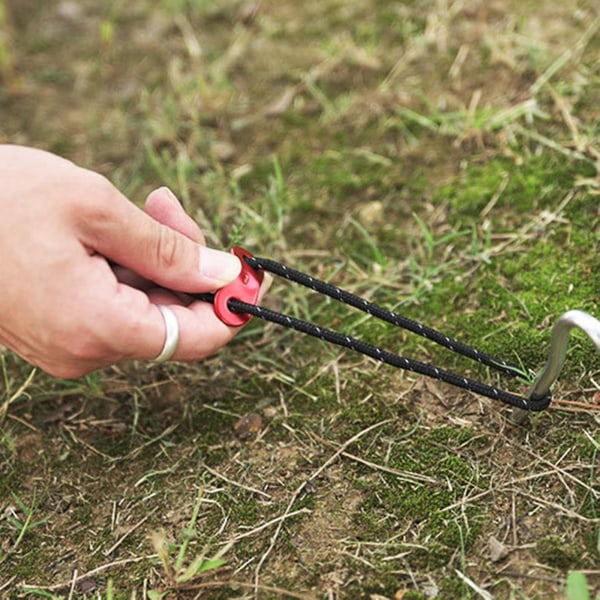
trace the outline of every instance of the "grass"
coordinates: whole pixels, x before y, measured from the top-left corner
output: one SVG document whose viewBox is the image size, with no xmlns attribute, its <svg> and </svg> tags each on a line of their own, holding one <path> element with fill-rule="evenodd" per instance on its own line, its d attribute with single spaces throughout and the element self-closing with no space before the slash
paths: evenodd
<svg viewBox="0 0 600 600">
<path fill-rule="evenodd" d="M 210 245 L 225 248 L 237 244 L 323 278 L 491 353 L 534 370 L 543 366 L 553 320 L 569 308 L 598 312 L 599 183 L 598 60 L 600 22 L 593 2 L 534 3 L 503 0 L 488 6 L 458 2 L 324 1 L 243 3 L 238 0 L 92 3 L 0 2 L 0 140 L 42 146 L 105 174 L 137 203 L 156 186 L 169 184 L 204 230 Z M 3 351 L 0 404 L 0 594 L 7 597 L 172 598 L 492 598 L 526 600 L 544 597 L 593 598 L 599 594 L 598 417 L 600 358 L 585 337 L 575 334 L 551 409 L 517 425 L 502 406 L 255 320 L 219 355 L 192 365 L 123 364 L 74 382 L 56 381 Z M 517 392 L 521 387 L 420 338 L 397 331 L 283 281 L 276 281 L 267 300 L 268 306 Z M 264 424 L 255 439 L 239 440 L 234 424 L 248 413 L 259 413 Z"/>
</svg>

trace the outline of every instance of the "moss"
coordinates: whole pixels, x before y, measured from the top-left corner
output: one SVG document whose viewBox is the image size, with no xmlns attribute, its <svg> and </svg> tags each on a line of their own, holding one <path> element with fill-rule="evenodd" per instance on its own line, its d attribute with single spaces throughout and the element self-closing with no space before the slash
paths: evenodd
<svg viewBox="0 0 600 600">
<path fill-rule="evenodd" d="M 369 375 L 365 374 L 366 381 L 354 382 L 347 386 L 343 394 L 344 405 L 338 409 L 334 417 L 329 423 L 329 434 L 342 442 L 368 427 L 392 415 L 386 404 L 387 400 L 387 394 L 378 394 L 370 398 L 372 388 L 368 383 Z M 385 426 L 382 431 L 386 432 Z M 358 447 L 362 446 L 359 441 Z"/>
<path fill-rule="evenodd" d="M 568 249 L 558 253 L 544 241 L 540 241 L 519 256 L 498 263 L 498 271 L 488 270 L 481 279 L 476 297 L 480 309 L 469 317 L 469 329 L 473 344 L 477 346 L 476 340 L 487 336 L 485 350 L 511 361 L 520 360 L 532 369 L 542 365 L 548 349 L 552 323 L 560 314 L 572 308 L 594 311 L 595 299 L 599 294 L 598 284 L 595 278 L 589 276 L 591 265 L 588 257 L 574 256 Z M 589 352 L 589 344 L 585 341 L 573 343 L 567 359 L 565 374 L 571 373 L 579 362 L 591 368 L 600 363 L 597 356 Z M 493 336 L 488 335 L 494 331 L 489 326 L 499 314 L 505 315 L 499 325 L 508 325 L 508 330 Z M 583 339 L 576 333 L 574 339 Z M 506 285 L 498 284 L 502 279 Z"/>
<path fill-rule="evenodd" d="M 446 577 L 441 583 L 439 587 L 438 595 L 437 597 L 441 600 L 455 600 L 460 599 L 465 600 L 469 598 L 474 598 L 476 597 L 467 586 L 466 584 L 457 577 Z"/>
<path fill-rule="evenodd" d="M 552 535 L 541 538 L 537 541 L 535 551 L 537 556 L 540 561 L 552 567 L 564 570 L 576 567 L 580 564 L 581 553 L 580 549 L 569 543 L 567 543 L 558 536 Z"/>
<path fill-rule="evenodd" d="M 234 503 L 229 503 L 229 507 L 231 511 L 231 517 L 240 527 L 255 522 L 258 508 L 257 502 L 255 498 L 249 498 L 244 500 L 239 500 Z"/>
<path fill-rule="evenodd" d="M 364 579 L 364 583 L 353 583 L 347 586 L 344 590 L 344 597 L 350 598 L 363 599 L 371 598 L 380 596 L 393 597 L 399 587 L 397 574 L 380 571 L 376 573 L 366 573 Z M 349 570 L 356 570 L 356 563 L 349 563 Z"/>
<path fill-rule="evenodd" d="M 211 466 L 218 464 L 228 455 L 228 451 L 222 442 L 233 437 L 233 426 L 235 419 L 233 416 L 216 411 L 206 409 L 192 412 L 191 427 L 197 441 L 196 448 L 199 455 Z M 183 431 L 178 434 L 182 436 L 182 440 L 189 437 L 190 431 Z"/>
<path fill-rule="evenodd" d="M 341 200 L 351 193 L 364 190 L 371 186 L 375 186 L 375 189 L 380 190 L 385 186 L 385 175 L 389 170 L 385 163 L 371 159 L 367 156 L 346 149 L 342 151 L 325 153 L 314 160 L 311 170 L 315 175 L 317 184 L 329 189 L 333 189 Z"/>
<path fill-rule="evenodd" d="M 433 476 L 441 483 L 435 484 L 408 484 L 393 476 L 383 476 L 383 482 L 378 485 L 367 484 L 370 494 L 361 506 L 356 521 L 364 536 L 382 538 L 389 537 L 393 531 L 419 531 L 419 539 L 426 540 L 424 549 L 412 551 L 406 561 L 415 566 L 442 566 L 457 550 L 470 548 L 480 529 L 482 518 L 480 510 L 474 504 L 463 507 L 463 517 L 466 513 L 469 529 L 464 531 L 460 511 L 444 509 L 460 500 L 467 485 L 480 484 L 481 475 L 475 473 L 464 455 L 466 447 L 473 434 L 469 429 L 455 429 L 442 427 L 429 432 L 429 436 L 410 437 L 407 443 L 395 445 L 388 453 L 388 465 L 395 469 Z"/>
<path fill-rule="evenodd" d="M 464 288 L 459 282 L 446 281 L 434 287 L 423 299 L 417 317 L 481 350 L 516 363 L 522 362 L 525 366 L 534 369 L 542 366 L 547 354 L 552 322 L 562 313 L 573 308 L 595 311 L 595 300 L 600 293 L 600 281 L 591 275 L 598 268 L 594 227 L 573 228 L 571 224 L 566 224 L 513 253 L 503 255 L 486 265 L 481 263 Z M 584 335 L 575 331 L 562 377 L 575 375 L 581 368 L 581 364 L 592 370 L 600 364 L 600 356 L 590 351 L 590 344 Z M 468 369 L 478 367 L 432 345 L 428 345 L 426 350 L 436 357 L 443 357 L 446 365 L 464 364 Z M 574 241 L 577 232 L 578 244 Z"/>
</svg>

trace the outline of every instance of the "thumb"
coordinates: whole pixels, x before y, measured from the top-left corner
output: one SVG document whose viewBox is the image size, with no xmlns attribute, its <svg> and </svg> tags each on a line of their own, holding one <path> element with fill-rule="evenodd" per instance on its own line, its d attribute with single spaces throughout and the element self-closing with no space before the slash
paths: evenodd
<svg viewBox="0 0 600 600">
<path fill-rule="evenodd" d="M 102 255 L 163 287 L 184 292 L 203 292 L 218 289 L 236 279 L 241 270 L 240 260 L 232 254 L 210 248 L 198 242 L 149 216 L 116 191 L 110 199 L 94 203 L 96 214 L 83 219 L 81 226 L 84 231 L 83 242 Z"/>
</svg>

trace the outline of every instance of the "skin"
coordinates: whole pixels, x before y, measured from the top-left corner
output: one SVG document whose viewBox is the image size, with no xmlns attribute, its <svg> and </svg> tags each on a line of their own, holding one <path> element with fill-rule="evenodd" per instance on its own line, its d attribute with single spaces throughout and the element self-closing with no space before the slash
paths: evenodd
<svg viewBox="0 0 600 600">
<path fill-rule="evenodd" d="M 138 208 L 124 196 L 104 177 L 44 151 L 18 146 L 0 145 L 0 279 L 3 288 L 0 297 L 0 343 L 54 376 L 68 378 L 81 376 L 96 369 L 128 359 L 153 360 L 161 351 L 165 338 L 165 324 L 156 304 L 165 304 L 175 312 L 180 328 L 180 339 L 173 360 L 194 361 L 212 354 L 233 338 L 238 329 L 227 327 L 216 317 L 210 304 L 192 300 L 185 294 L 213 291 L 235 280 L 241 268 L 239 259 L 231 254 L 208 248 L 201 231 L 168 188 L 158 188 L 147 197 L 144 211 Z M 268 278 L 261 291 L 261 298 L 268 286 Z"/>
</svg>

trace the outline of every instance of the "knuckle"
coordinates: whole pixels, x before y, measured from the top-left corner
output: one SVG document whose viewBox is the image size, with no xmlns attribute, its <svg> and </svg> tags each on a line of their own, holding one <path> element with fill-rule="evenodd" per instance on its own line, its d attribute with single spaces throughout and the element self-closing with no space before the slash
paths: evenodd
<svg viewBox="0 0 600 600">
<path fill-rule="evenodd" d="M 117 192 L 116 189 L 107 178 L 100 174 L 88 171 L 86 175 L 87 179 L 86 184 L 86 188 L 87 192 L 82 200 L 87 209 L 93 214 L 95 218 L 101 218 L 111 214 L 111 207 L 114 203 Z"/>
<path fill-rule="evenodd" d="M 93 224 L 95 228 L 101 229 L 114 220 L 114 207 L 118 197 L 118 191 L 107 178 L 100 174 L 80 168 L 79 174 L 63 185 L 67 201 L 71 206 L 72 214 L 75 219 L 83 221 L 89 224 Z"/>
<path fill-rule="evenodd" d="M 156 263 L 161 270 L 171 270 L 181 262 L 181 258 L 183 254 L 182 239 L 175 231 L 163 225 L 159 226 L 158 242 L 156 245 Z"/>
</svg>

